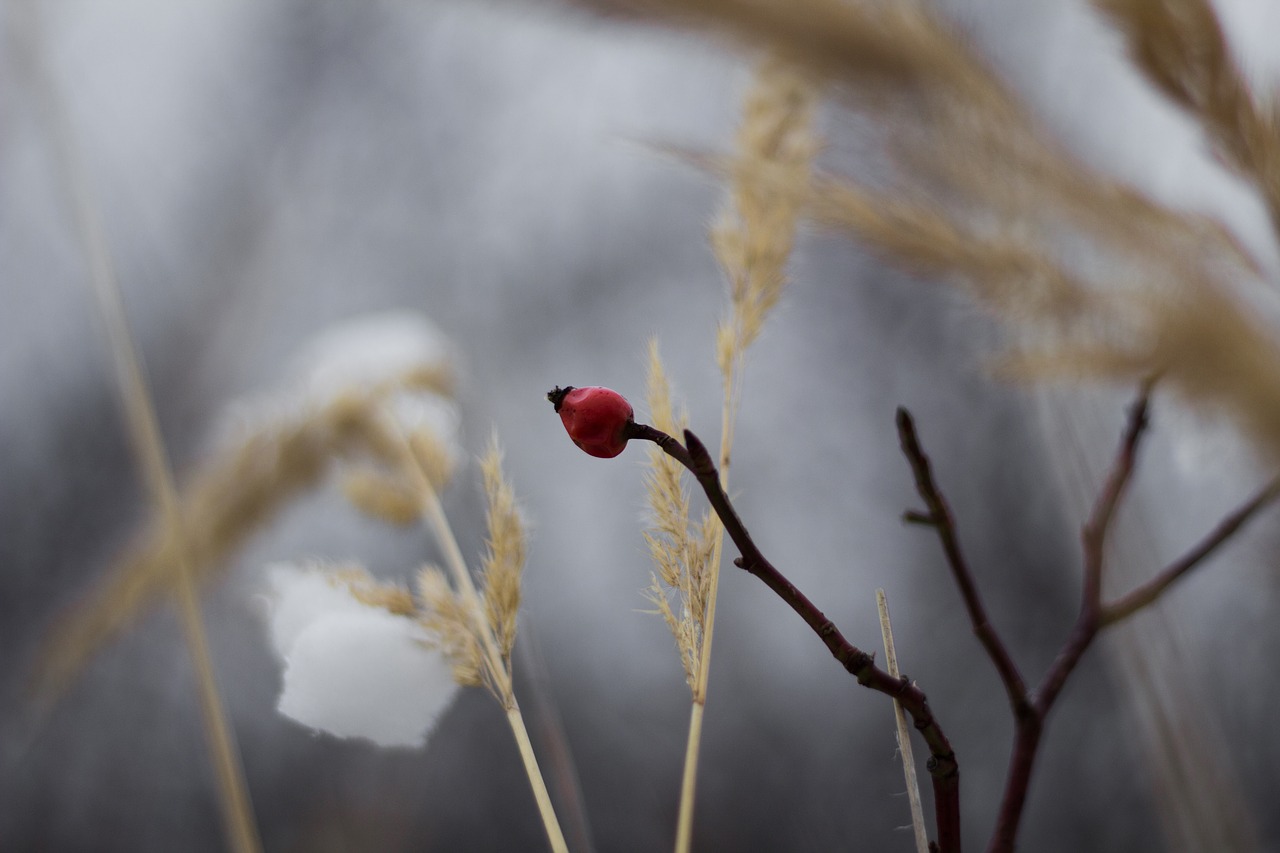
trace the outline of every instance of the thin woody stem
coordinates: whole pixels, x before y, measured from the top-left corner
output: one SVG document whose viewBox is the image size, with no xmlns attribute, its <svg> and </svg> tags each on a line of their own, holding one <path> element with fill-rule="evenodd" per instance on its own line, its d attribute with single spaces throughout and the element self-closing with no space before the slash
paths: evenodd
<svg viewBox="0 0 1280 853">
<path fill-rule="evenodd" d="M 1149 406 L 1152 383 L 1146 382 L 1130 408 L 1129 416 L 1119 449 L 1108 476 L 1082 531 L 1084 551 L 1084 581 L 1082 591 L 1082 611 L 1095 612 L 1101 607 L 1101 578 L 1103 565 L 1105 539 L 1136 464 L 1138 445 L 1149 424 Z"/>
<path fill-rule="evenodd" d="M 932 777 L 938 838 L 937 845 L 940 853 L 958 853 L 960 849 L 959 771 L 954 751 L 940 726 L 934 718 L 923 691 L 908 679 L 895 677 L 875 665 L 873 656 L 850 643 L 833 623 L 766 558 L 755 544 L 721 485 L 716 465 L 702 442 L 689 430 L 684 431 L 685 445 L 669 435 L 648 425 L 632 424 L 627 437 L 652 441 L 694 475 L 741 555 L 734 564 L 759 578 L 798 614 L 820 638 L 835 659 L 862 685 L 897 699 L 910 716 L 932 754 L 927 766 Z"/>
<path fill-rule="evenodd" d="M 1002 806 L 989 850 L 1004 853 L 1012 850 L 1045 721 L 1064 685 L 1100 630 L 1129 616 L 1158 599 L 1161 594 L 1220 547 L 1263 508 L 1280 495 L 1280 479 L 1274 481 L 1253 498 L 1222 521 L 1205 539 L 1147 583 L 1109 605 L 1103 605 L 1101 593 L 1106 539 L 1135 468 L 1138 448 L 1149 422 L 1149 402 L 1154 380 L 1146 381 L 1130 410 L 1128 421 L 1112 466 L 1082 532 L 1083 556 L 1083 578 L 1080 614 L 1060 652 L 1034 696 L 1034 717 L 1019 722 Z"/>
<path fill-rule="evenodd" d="M 904 454 L 910 462 L 926 511 L 909 510 L 903 517 L 907 522 L 935 527 L 976 633 L 1002 677 L 1015 717 L 1015 736 L 1002 803 L 989 849 L 990 853 L 1008 853 L 1013 850 L 1047 718 L 1065 684 L 1101 629 L 1129 616 L 1158 599 L 1172 585 L 1205 560 L 1280 494 L 1280 477 L 1224 519 L 1202 541 L 1147 582 L 1109 605 L 1103 603 L 1101 594 L 1107 537 L 1136 466 L 1138 449 L 1149 424 L 1149 402 L 1155 379 L 1144 382 L 1132 406 L 1112 465 L 1082 530 L 1082 589 L 1080 609 L 1075 624 L 1038 688 L 1029 693 L 997 632 L 991 627 L 959 543 L 951 510 L 933 478 L 930 463 L 919 442 L 910 414 L 899 408 L 898 427 Z"/>
<path fill-rule="evenodd" d="M 1082 530 L 1083 570 L 1081 605 L 1077 619 L 1062 648 L 1033 696 L 1031 713 L 1017 717 L 1014 745 L 1006 778 L 1005 789 L 993 836 L 988 849 L 990 853 L 1009 853 L 1014 847 L 1047 717 L 1066 682 L 1101 628 L 1101 590 L 1106 538 L 1135 467 L 1139 443 L 1149 424 L 1149 402 L 1153 382 L 1143 382 L 1139 395 L 1130 408 L 1127 424 L 1109 473 Z"/>
<path fill-rule="evenodd" d="M 928 512 L 909 512 L 909 521 L 935 527 L 954 580 L 959 588 L 975 633 L 995 667 L 1005 688 L 1011 708 L 1016 718 L 1023 718 L 1032 711 L 1029 695 L 1023 678 L 999 634 L 990 621 L 968 564 L 961 549 L 953 515 L 948 503 L 934 480 L 929 459 L 920 445 L 912 416 L 904 407 L 897 410 L 896 420 L 902 449 L 912 468 L 918 493 L 925 503 Z"/>
<path fill-rule="evenodd" d="M 1120 621 L 1154 602 L 1176 582 L 1210 556 L 1258 513 L 1280 497 L 1280 478 L 1275 478 L 1251 499 L 1222 520 L 1208 535 L 1184 555 L 1170 564 L 1150 580 L 1117 600 L 1103 606 L 1099 619 L 1104 627 Z"/>
<path fill-rule="evenodd" d="M 1035 702 L 1042 719 L 1047 714 L 1074 668 L 1102 626 L 1101 589 L 1106 540 L 1121 500 L 1131 479 L 1136 463 L 1138 446 L 1149 425 L 1149 403 L 1152 386 L 1149 380 L 1144 384 L 1131 407 L 1120 445 L 1107 478 L 1081 533 L 1083 549 L 1083 577 L 1081 607 L 1077 621 L 1067 641 L 1038 689 Z"/>
<path fill-rule="evenodd" d="M 1116 457 L 1082 531 L 1083 573 L 1081 605 L 1077 620 L 1063 646 L 1037 690 L 1029 692 L 1001 637 L 989 621 L 972 573 L 960 547 L 953 514 L 934 478 L 929 460 L 921 446 L 910 413 L 899 408 L 897 422 L 903 452 L 912 468 L 918 492 L 926 505 L 926 511 L 907 511 L 904 520 L 933 527 L 940 538 L 947 561 L 965 604 L 974 630 L 1002 679 L 1015 720 L 1015 735 L 1003 798 L 989 850 L 995 853 L 1006 853 L 1013 850 L 1047 717 L 1064 685 L 1103 625 L 1101 591 L 1106 538 L 1135 467 L 1140 440 L 1147 428 L 1152 381 L 1146 381 L 1131 409 Z"/>
</svg>

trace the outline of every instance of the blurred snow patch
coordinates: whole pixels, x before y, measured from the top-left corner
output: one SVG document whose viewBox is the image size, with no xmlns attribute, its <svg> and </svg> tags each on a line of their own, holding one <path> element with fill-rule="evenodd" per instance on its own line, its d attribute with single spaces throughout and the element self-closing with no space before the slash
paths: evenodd
<svg viewBox="0 0 1280 853">
<path fill-rule="evenodd" d="M 280 713 L 306 726 L 343 738 L 362 737 L 382 746 L 423 746 L 434 726 L 458 691 L 450 666 L 441 654 L 424 644 L 425 635 L 412 619 L 358 601 L 344 585 L 334 583 L 322 572 L 279 563 L 269 569 L 272 602 L 270 627 L 273 644 L 284 662 L 283 689 L 277 706 Z"/>
<path fill-rule="evenodd" d="M 296 369 L 313 392 L 325 397 L 352 386 L 367 386 L 387 380 L 424 366 L 438 365 L 445 366 L 455 363 L 455 349 L 449 338 L 421 314 L 408 311 L 391 311 L 359 316 L 334 325 L 319 334 L 303 347 L 295 363 Z"/>
<path fill-rule="evenodd" d="M 424 368 L 437 367 L 452 369 L 458 357 L 452 341 L 423 315 L 410 311 L 391 311 L 358 316 L 329 327 L 303 345 L 295 362 L 293 373 L 301 378 L 305 391 L 315 399 L 328 400 L 350 388 L 369 388 Z M 388 414 L 408 435 L 425 428 L 441 442 L 455 463 L 461 455 L 460 433 L 461 415 L 457 405 L 451 398 L 423 389 L 406 389 L 392 395 L 387 402 Z"/>
<path fill-rule="evenodd" d="M 459 434 L 461 418 L 458 406 L 448 399 L 436 394 L 402 392 L 393 396 L 388 402 L 389 416 L 409 435 L 425 429 L 442 442 L 455 460 L 461 453 Z"/>
</svg>

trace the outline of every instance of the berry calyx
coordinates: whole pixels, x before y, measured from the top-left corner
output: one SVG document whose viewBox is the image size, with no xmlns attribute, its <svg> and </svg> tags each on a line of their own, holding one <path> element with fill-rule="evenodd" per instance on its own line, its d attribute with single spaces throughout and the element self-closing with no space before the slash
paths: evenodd
<svg viewBox="0 0 1280 853">
<path fill-rule="evenodd" d="M 547 394 L 547 399 L 552 403 L 572 441 L 586 453 L 601 458 L 616 457 L 626 446 L 634 420 L 633 408 L 622 395 L 608 388 L 594 386 L 578 388 L 571 386 L 557 387 Z"/>
</svg>

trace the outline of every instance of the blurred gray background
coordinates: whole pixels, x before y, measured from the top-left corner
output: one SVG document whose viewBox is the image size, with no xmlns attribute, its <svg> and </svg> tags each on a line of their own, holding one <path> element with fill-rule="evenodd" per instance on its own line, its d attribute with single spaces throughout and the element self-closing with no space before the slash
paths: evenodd
<svg viewBox="0 0 1280 853">
<path fill-rule="evenodd" d="M 99 206 L 169 448 L 180 471 L 202 458 L 229 403 L 280 385 L 296 346 L 326 325 L 369 310 L 421 310 L 459 343 L 467 443 L 478 451 L 495 428 L 533 528 L 524 612 L 575 757 L 598 851 L 662 850 L 673 836 L 689 699 L 670 636 L 640 595 L 649 573 L 642 536 L 641 452 L 596 461 L 573 449 L 542 396 L 554 384 L 604 384 L 641 399 L 646 339 L 656 334 L 696 431 L 715 441 L 720 397 L 711 344 L 724 288 L 704 235 L 723 198 L 714 181 L 653 151 L 654 141 L 719 151 L 730 146 L 752 59 L 716 40 L 544 3 L 137 0 L 0 4 L 0 688 L 0 850 L 215 851 L 224 846 L 181 627 L 164 607 L 108 649 L 48 717 L 32 718 L 24 691 L 34 658 L 59 614 L 83 597 L 147 514 L 49 133 L 47 92 L 31 82 L 31 55 L 48 67 Z M 993 613 L 1029 679 L 1038 678 L 1075 616 L 1080 502 L 1065 484 L 1105 466 L 1121 424 L 1127 389 L 1041 391 L 998 384 L 985 369 L 1000 332 L 952 292 L 884 268 L 844 238 L 806 228 L 793 258 L 793 288 L 749 359 L 733 486 L 758 543 L 860 646 L 878 648 L 874 588 L 887 589 L 903 668 L 926 689 L 961 758 L 967 845 L 984 846 L 994 818 L 1012 731 L 999 682 L 970 632 L 932 534 L 898 521 L 915 498 L 892 424 L 896 405 L 912 407 Z M 383 578 L 403 577 L 436 552 L 427 535 L 364 522 L 327 491 L 299 502 L 249 547 L 203 599 L 217 665 L 267 850 L 540 850 L 546 841 L 500 709 L 480 690 L 463 693 L 424 751 L 386 750 L 311 734 L 273 712 L 280 677 L 256 601 L 270 559 L 359 557 Z M 759 583 L 729 567 L 724 577 L 696 823 L 698 850 L 910 850 L 909 819 L 887 700 L 853 685 L 804 625 Z M 1117 40 L 1081 3 L 947 0 L 946 11 L 1081 156 L 1170 202 L 1219 215 L 1276 271 L 1276 256 L 1259 203 L 1205 153 L 1195 130 L 1125 67 Z M 1199 710 L 1201 723 L 1174 731 L 1207 746 L 1259 849 L 1280 849 L 1274 726 L 1277 583 L 1274 522 L 1265 522 L 1146 621 L 1177 634 L 1176 656 L 1149 659 L 1185 690 L 1167 701 Z M 1169 849 L 1170 808 L 1123 660 L 1167 634 L 1135 635 L 1092 650 L 1055 711 L 1021 844 L 1036 851 Z M 1183 549 L 1266 473 L 1221 426 L 1160 401 L 1156 436 L 1127 515 L 1138 579 Z M 1280 79 L 1277 7 L 1257 1 L 1220 3 L 1229 32 L 1259 82 Z M 825 165 L 848 172 L 877 168 L 870 120 L 829 103 L 820 116 Z M 483 535 L 473 467 L 448 497 L 466 549 L 474 554 Z"/>
</svg>

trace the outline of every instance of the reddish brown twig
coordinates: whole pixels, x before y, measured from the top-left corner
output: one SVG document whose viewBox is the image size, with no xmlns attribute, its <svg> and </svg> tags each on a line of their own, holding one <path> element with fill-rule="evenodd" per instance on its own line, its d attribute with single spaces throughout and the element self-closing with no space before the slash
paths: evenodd
<svg viewBox="0 0 1280 853">
<path fill-rule="evenodd" d="M 1280 477 L 1227 517 L 1197 545 L 1144 584 L 1110 604 L 1103 605 L 1101 594 L 1106 539 L 1135 468 L 1140 441 L 1148 426 L 1151 382 L 1146 382 L 1134 403 L 1112 465 L 1082 531 L 1082 592 L 1079 616 L 1059 653 L 1035 692 L 1028 692 L 999 635 L 989 622 L 972 574 L 960 548 L 951 509 L 934 481 L 927 455 L 923 452 L 909 412 L 899 409 L 898 426 L 904 452 L 913 469 L 918 490 L 927 507 L 927 512 L 909 511 L 903 517 L 909 522 L 929 525 L 937 530 L 948 562 L 970 616 L 973 628 L 1003 680 L 1015 718 L 1015 736 L 1002 802 L 989 852 L 1004 853 L 1013 849 L 1047 717 L 1063 687 L 1100 630 L 1127 617 L 1158 599 L 1168 588 L 1211 555 L 1266 506 L 1280 496 Z"/>
<path fill-rule="evenodd" d="M 1015 717 L 1021 719 L 1032 712 L 1028 692 L 1020 672 L 996 630 L 989 620 L 969 567 L 960 546 L 953 516 L 948 503 L 933 479 L 930 461 L 920 445 L 912 417 L 904 407 L 897 410 L 896 421 L 902 449 L 912 468 L 917 489 L 927 508 L 927 512 L 908 511 L 904 516 L 910 522 L 931 525 L 937 532 L 954 579 L 959 588 L 971 621 L 973 630 L 992 661 L 1005 687 Z"/>
<path fill-rule="evenodd" d="M 1258 513 L 1280 496 L 1280 478 L 1275 478 L 1251 499 L 1227 516 L 1203 539 L 1185 554 L 1170 564 L 1150 580 L 1118 599 L 1103 606 L 1100 617 L 1103 628 L 1124 619 L 1157 600 L 1167 589 L 1206 559 Z"/>
<path fill-rule="evenodd" d="M 1101 607 L 1101 577 L 1103 568 L 1105 539 L 1122 497 L 1135 469 L 1138 445 L 1149 424 L 1150 384 L 1144 384 L 1137 398 L 1131 406 L 1129 416 L 1115 460 L 1082 531 L 1083 557 L 1082 612 L 1095 611 Z"/>
<path fill-rule="evenodd" d="M 1130 409 L 1127 424 L 1109 473 L 1082 530 L 1083 570 L 1081 607 L 1076 621 L 1064 644 L 1033 696 L 1034 715 L 1018 719 L 1003 799 L 989 851 L 999 853 L 1013 850 L 1016 837 L 1046 719 L 1066 682 L 1101 628 L 1101 585 L 1106 538 L 1135 466 L 1139 443 L 1149 424 L 1149 403 L 1152 383 L 1146 382 Z"/>
<path fill-rule="evenodd" d="M 669 435 L 648 425 L 632 424 L 627 437 L 652 441 L 694 475 L 741 555 L 734 563 L 757 577 L 787 603 L 821 639 L 838 662 L 864 686 L 898 699 L 921 734 L 931 753 L 928 765 L 934 789 L 937 848 L 940 853 L 958 853 L 960 849 L 959 770 L 953 749 L 931 712 L 924 692 L 908 679 L 894 677 L 874 664 L 874 657 L 848 642 L 835 625 L 760 552 L 722 487 L 714 461 L 702 442 L 689 430 L 684 433 L 684 445 Z"/>
<path fill-rule="evenodd" d="M 1130 409 L 1128 421 L 1118 450 L 1107 478 L 1082 529 L 1082 595 L 1080 613 L 1068 639 L 1037 691 L 1035 705 L 1043 718 L 1056 699 L 1067 679 L 1101 626 L 1101 587 L 1106 538 L 1135 466 L 1139 442 L 1149 424 L 1149 407 L 1150 385 L 1145 385 Z"/>
<path fill-rule="evenodd" d="M 987 617 L 971 573 L 960 548 L 950 508 L 933 480 L 928 458 L 921 447 L 909 412 L 899 408 L 898 424 L 903 450 L 913 469 L 918 491 L 928 507 L 928 513 L 911 513 L 908 520 L 932 525 L 939 534 L 949 565 L 968 609 L 973 628 L 1001 676 L 1015 719 L 1015 737 L 1002 801 L 989 851 L 999 853 L 1013 849 L 1047 716 L 1065 683 L 1098 632 L 1101 624 L 1101 581 L 1105 538 L 1135 466 L 1138 443 L 1148 424 L 1148 406 L 1150 387 L 1147 383 L 1134 404 L 1115 461 L 1082 532 L 1084 573 L 1081 609 L 1075 625 L 1036 692 L 1029 693 L 1003 642 Z"/>
</svg>

